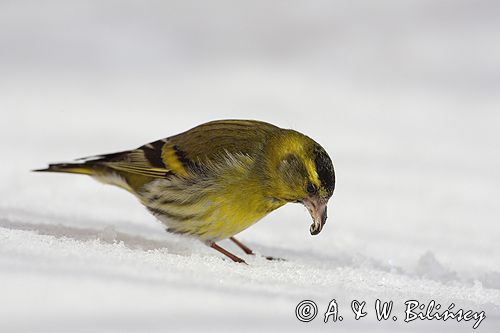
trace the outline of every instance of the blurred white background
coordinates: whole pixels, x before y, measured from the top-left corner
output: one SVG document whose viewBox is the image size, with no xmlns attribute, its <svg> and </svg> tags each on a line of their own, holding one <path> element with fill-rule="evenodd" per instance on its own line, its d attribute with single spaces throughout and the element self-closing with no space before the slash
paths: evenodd
<svg viewBox="0 0 500 333">
<path fill-rule="evenodd" d="M 500 3 L 495 1 L 171 1 L 0 1 L 0 143 L 2 150 L 0 189 L 0 290 L 5 297 L 0 302 L 0 328 L 76 329 L 89 330 L 161 329 L 163 317 L 189 330 L 193 308 L 187 299 L 201 295 L 216 309 L 225 308 L 236 321 L 246 317 L 250 327 L 261 320 L 273 328 L 294 324 L 293 307 L 301 298 L 361 294 L 371 300 L 383 295 L 401 300 L 422 291 L 426 297 L 440 295 L 442 301 L 470 302 L 476 310 L 487 305 L 492 310 L 489 329 L 498 328 L 500 299 L 499 189 L 500 185 Z M 322 144 L 331 155 L 337 170 L 337 190 L 330 204 L 329 224 L 317 238 L 308 236 L 308 213 L 299 206 L 285 206 L 240 236 L 259 251 L 289 257 L 288 263 L 271 264 L 257 260 L 249 269 L 235 268 L 201 245 L 169 235 L 128 194 L 109 187 L 105 188 L 83 177 L 31 174 L 28 170 L 79 157 L 128 149 L 180 132 L 206 121 L 227 118 L 259 119 L 304 132 Z M 140 289 L 134 294 L 124 278 L 141 269 L 155 271 L 155 290 Z M 132 241 L 138 260 L 119 264 L 124 254 L 111 245 L 139 234 L 146 238 Z M 124 287 L 105 297 L 109 281 L 86 270 L 89 264 L 97 273 L 105 267 Z M 148 250 L 158 251 L 155 260 L 173 265 L 141 267 Z M 217 319 L 224 315 L 214 310 L 201 317 L 219 324 L 211 327 L 226 328 Z M 280 310 L 274 319 L 262 306 L 274 299 Z M 133 296 L 146 303 L 141 310 L 124 306 Z M 228 304 L 241 302 L 249 307 L 244 314 Z M 102 325 L 91 326 L 84 318 L 101 318 Z M 45 257 L 47 241 L 58 249 Z M 123 317 L 138 321 L 137 326 L 123 324 Z M 96 252 L 96 257 L 79 257 L 81 252 Z M 27 324 L 24 315 L 39 319 Z M 77 267 L 65 269 L 68 259 Z M 61 316 L 67 319 L 63 325 L 56 324 Z M 378 272 L 389 272 L 381 281 Z M 76 292 L 75 298 L 59 295 Z M 67 307 L 77 309 L 64 316 Z M 94 303 L 102 304 L 94 314 Z M 82 282 L 79 274 L 90 275 Z M 360 330 L 364 325 L 350 322 Z M 466 326 L 455 323 L 451 329 Z"/>
</svg>

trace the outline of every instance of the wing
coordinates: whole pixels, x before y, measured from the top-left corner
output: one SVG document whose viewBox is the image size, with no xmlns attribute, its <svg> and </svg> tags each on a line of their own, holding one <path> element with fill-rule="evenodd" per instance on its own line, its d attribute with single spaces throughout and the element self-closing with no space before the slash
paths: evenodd
<svg viewBox="0 0 500 333">
<path fill-rule="evenodd" d="M 267 123 L 249 120 L 221 120 L 203 124 L 177 135 L 150 143 L 133 150 L 119 153 L 97 156 L 87 162 L 99 164 L 120 172 L 155 178 L 164 178 L 171 175 L 186 176 L 191 173 L 202 172 L 204 163 L 217 162 L 220 158 L 229 155 L 246 155 L 252 157 L 262 149 L 266 142 L 266 138 L 279 128 Z"/>
<path fill-rule="evenodd" d="M 276 132 L 279 128 L 268 123 L 250 120 L 220 120 L 206 123 L 193 128 L 185 132 L 169 138 L 168 141 L 179 151 L 182 158 L 188 161 L 203 163 L 216 160 L 223 155 L 230 154 L 238 154 L 252 156 L 261 151 L 269 136 Z"/>
</svg>

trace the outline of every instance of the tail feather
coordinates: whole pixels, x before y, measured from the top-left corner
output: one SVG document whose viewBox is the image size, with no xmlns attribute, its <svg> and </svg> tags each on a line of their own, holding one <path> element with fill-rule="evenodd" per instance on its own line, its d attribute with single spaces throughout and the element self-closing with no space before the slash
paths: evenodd
<svg viewBox="0 0 500 333">
<path fill-rule="evenodd" d="M 123 170 L 112 165 L 114 163 L 120 165 L 120 161 L 125 160 L 125 164 L 127 163 L 130 151 L 108 154 L 93 156 L 79 159 L 74 162 L 66 163 L 61 163 L 51 164 L 46 168 L 31 170 L 34 172 L 51 172 L 60 173 L 81 174 L 90 176 L 99 181 L 108 184 L 115 185 L 135 194 L 135 191 L 151 180 L 149 175 L 131 172 L 126 168 Z M 131 166 L 130 170 L 136 170 Z"/>
<path fill-rule="evenodd" d="M 95 169 L 90 164 L 86 163 L 59 163 L 57 164 L 50 164 L 47 168 L 41 169 L 36 169 L 31 171 L 36 172 L 50 172 L 69 173 L 78 174 L 91 175 L 95 175 Z"/>
<path fill-rule="evenodd" d="M 128 152 L 126 151 L 109 154 L 105 154 L 93 156 L 86 157 L 77 159 L 76 162 L 64 163 L 59 163 L 51 164 L 46 168 L 31 170 L 34 172 L 47 172 L 70 173 L 75 174 L 96 175 L 97 173 L 101 174 L 105 168 L 102 162 L 109 162 L 113 160 L 124 156 Z"/>
</svg>

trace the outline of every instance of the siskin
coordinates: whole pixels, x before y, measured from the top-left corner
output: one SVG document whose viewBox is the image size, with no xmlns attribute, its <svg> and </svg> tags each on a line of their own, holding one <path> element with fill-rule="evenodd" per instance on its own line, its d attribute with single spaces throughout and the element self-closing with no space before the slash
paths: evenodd
<svg viewBox="0 0 500 333">
<path fill-rule="evenodd" d="M 192 236 L 237 262 L 244 261 L 215 243 L 228 237 L 247 254 L 253 254 L 252 250 L 233 237 L 276 209 L 288 203 L 302 203 L 309 211 L 313 220 L 309 233 L 316 235 L 322 230 L 327 218 L 327 202 L 334 192 L 335 176 L 332 161 L 322 147 L 310 138 L 294 130 L 283 129 L 264 122 L 249 120 L 220 120 L 206 123 L 174 136 L 147 144 L 133 150 L 84 158 L 72 163 L 50 164 L 48 168 L 33 171 L 58 172 L 88 175 L 102 182 L 120 187 L 135 195 L 148 210 L 167 226 L 167 231 Z"/>
</svg>

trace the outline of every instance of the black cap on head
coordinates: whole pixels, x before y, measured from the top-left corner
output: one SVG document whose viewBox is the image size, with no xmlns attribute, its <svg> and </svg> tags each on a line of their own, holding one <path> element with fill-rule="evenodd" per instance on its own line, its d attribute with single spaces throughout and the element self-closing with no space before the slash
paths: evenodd
<svg viewBox="0 0 500 333">
<path fill-rule="evenodd" d="M 329 197 L 333 194 L 335 187 L 335 174 L 333 164 L 330 158 L 324 149 L 319 147 L 314 151 L 315 158 L 314 160 L 316 168 L 321 185 L 327 192 L 327 196 Z"/>
</svg>

